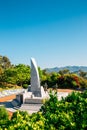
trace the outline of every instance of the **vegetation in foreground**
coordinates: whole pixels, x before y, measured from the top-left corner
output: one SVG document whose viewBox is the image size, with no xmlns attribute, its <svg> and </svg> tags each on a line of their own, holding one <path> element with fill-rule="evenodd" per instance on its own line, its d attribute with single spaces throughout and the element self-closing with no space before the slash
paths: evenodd
<svg viewBox="0 0 87 130">
<path fill-rule="evenodd" d="M 58 101 L 57 97 L 57 93 L 52 94 L 52 92 L 50 92 L 50 99 L 46 100 L 42 106 L 39 112 L 35 113 L 34 113 L 31 115 L 30 115 L 26 112 L 19 111 L 15 112 L 11 118 L 11 119 L 8 118 L 8 114 L 5 108 L 1 107 L 0 108 L 0 130 L 86 130 L 87 128 L 87 91 L 85 91 L 81 93 L 77 92 L 73 92 L 65 98 L 61 98 L 63 99 L 60 101 Z"/>
</svg>

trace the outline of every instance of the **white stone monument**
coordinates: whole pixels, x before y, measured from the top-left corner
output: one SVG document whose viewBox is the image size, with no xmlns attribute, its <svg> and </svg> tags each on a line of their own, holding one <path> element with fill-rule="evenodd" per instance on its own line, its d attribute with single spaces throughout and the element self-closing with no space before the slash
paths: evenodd
<svg viewBox="0 0 87 130">
<path fill-rule="evenodd" d="M 42 103 L 42 99 L 46 98 L 48 94 L 45 92 L 43 86 L 40 86 L 40 81 L 38 69 L 36 62 L 34 58 L 31 58 L 31 85 L 29 85 L 28 90 L 29 91 L 26 91 L 20 96 L 22 99 L 19 98 L 19 95 L 18 97 L 20 101 L 21 99 L 23 103 L 31 103 L 29 104 L 34 103 L 36 104 L 37 102 L 37 104 L 40 103 Z"/>
<path fill-rule="evenodd" d="M 33 96 L 41 97 L 41 91 L 40 84 L 40 80 L 37 66 L 36 62 L 34 58 L 31 58 L 31 92 L 35 95 Z"/>
</svg>

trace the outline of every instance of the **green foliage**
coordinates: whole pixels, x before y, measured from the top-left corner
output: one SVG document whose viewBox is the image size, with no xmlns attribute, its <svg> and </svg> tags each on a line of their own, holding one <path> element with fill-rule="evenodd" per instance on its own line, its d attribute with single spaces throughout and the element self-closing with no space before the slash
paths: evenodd
<svg viewBox="0 0 87 130">
<path fill-rule="evenodd" d="M 51 90 L 49 94 L 50 98 L 51 99 L 46 100 L 45 105 L 44 103 L 40 110 L 43 114 L 46 114 L 47 111 L 47 113 L 51 112 L 52 113 L 53 112 L 54 113 L 56 109 L 58 104 L 57 93 L 58 92 L 54 92 L 54 95 L 52 92 Z"/>
<path fill-rule="evenodd" d="M 8 113 L 3 105 L 2 107 L 1 105 L 0 110 L 0 128 L 4 129 L 5 128 L 9 125 L 9 118 Z"/>
<path fill-rule="evenodd" d="M 4 130 L 2 129 L 9 130 L 86 130 L 87 128 L 87 91 L 85 91 L 81 93 L 74 92 L 70 94 L 65 98 L 61 98 L 63 99 L 59 101 L 57 97 L 57 92 L 55 91 L 50 91 L 49 96 L 50 94 L 50 98 L 45 101 L 41 108 L 39 112 L 35 113 L 34 113 L 30 115 L 26 112 L 20 111 L 15 112 L 12 117 L 11 120 L 8 120 L 8 118 L 6 110 L 1 108 L 0 111 L 1 115 L 0 116 L 0 130 Z M 3 125 L 4 123 L 4 127 Z"/>
<path fill-rule="evenodd" d="M 86 112 L 87 108 L 87 91 L 86 91 L 82 93 L 77 92 L 79 93 L 77 93 L 73 92 L 73 93 L 65 98 L 64 102 L 68 102 L 68 111 L 72 110 L 73 114 L 73 121 L 75 121 L 75 125 L 76 129 L 83 129 L 83 130 L 87 128 L 87 110 Z"/>
<path fill-rule="evenodd" d="M 29 84 L 30 82 L 30 67 L 22 64 L 18 64 L 20 65 L 14 66 L 5 70 L 4 71 L 4 72 L 1 77 L 1 82 L 5 82 L 11 84 L 22 86 L 24 84 Z"/>
<path fill-rule="evenodd" d="M 4 106 L 0 106 L 0 120 L 3 119 L 8 120 L 8 114 Z"/>
<path fill-rule="evenodd" d="M 65 88 L 78 89 L 76 88 L 81 89 L 86 89 L 87 87 L 87 72 L 84 72 L 80 70 L 78 73 L 78 75 L 76 74 L 70 73 L 68 69 L 61 70 L 58 72 L 47 73 L 46 70 L 41 70 L 41 69 L 39 66 L 38 69 L 40 77 L 41 85 L 45 86 L 44 85 L 46 82 L 48 87 L 49 88 L 51 88 L 55 89 L 55 85 L 56 85 L 60 88 Z M 18 85 L 22 87 L 26 88 L 28 87 L 24 84 L 30 84 L 30 66 L 22 64 L 16 65 L 11 65 L 11 63 L 8 57 L 4 56 L 0 56 L 0 84 L 3 84 L 1 85 L 0 86 L 1 87 L 5 87 L 3 83 L 11 84 L 14 85 Z"/>
<path fill-rule="evenodd" d="M 79 75 L 84 78 L 87 78 L 87 72 L 85 72 L 81 70 L 79 70 Z"/>
<path fill-rule="evenodd" d="M 69 70 L 67 69 L 62 69 L 64 70 L 60 70 L 59 73 L 61 75 L 68 74 L 69 72 Z"/>
<path fill-rule="evenodd" d="M 55 72 L 54 72 L 50 74 L 45 74 L 46 81 L 45 79 L 44 82 L 42 80 L 43 84 L 47 83 L 49 89 L 50 88 L 54 88 L 54 86 L 58 83 L 58 79 L 60 76 L 61 75 Z"/>
<path fill-rule="evenodd" d="M 50 98 L 45 101 L 40 110 L 40 111 L 31 115 L 30 115 L 26 112 L 18 111 L 14 113 L 11 119 L 12 120 L 9 120 L 7 111 L 6 110 L 4 107 L 0 107 L 0 130 L 86 130 L 87 128 L 87 91 L 81 92 L 83 93 L 78 93 L 74 92 L 66 97 L 67 98 L 62 98 L 62 100 L 58 102 L 57 93 L 58 92 L 54 91 L 49 93 Z M 39 66 L 38 71 L 39 69 L 39 72 L 42 85 L 43 84 L 47 83 L 47 85 L 49 88 L 53 88 L 53 86 L 58 85 L 59 88 L 67 88 L 78 89 L 76 88 L 86 89 L 87 87 L 87 80 L 86 75 L 87 73 L 80 71 L 79 75 L 70 73 L 68 70 L 64 70 L 59 72 L 60 73 L 52 73 L 48 74 L 45 70 L 42 71 Z M 11 65 L 8 58 L 0 56 L 0 85 L 2 85 L 2 86 L 7 83 L 13 84 L 17 84 L 23 86 L 24 88 L 28 88 L 27 87 L 30 82 L 30 67 L 22 64 L 20 64 L 16 66 L 9 66 Z"/>
<path fill-rule="evenodd" d="M 64 75 L 59 77 L 58 80 L 58 84 L 59 88 L 69 88 L 73 89 L 82 88 L 87 88 L 87 80 L 82 78 L 83 77 L 80 77 L 75 74 L 66 74 Z"/>
<path fill-rule="evenodd" d="M 10 122 L 10 124 L 8 128 L 9 130 L 13 129 L 11 130 L 17 130 L 15 129 L 19 130 L 21 129 L 22 130 L 28 130 L 31 125 L 29 122 L 30 121 L 30 117 L 28 113 L 26 112 L 24 112 L 18 111 L 14 113 Z"/>
<path fill-rule="evenodd" d="M 75 125 L 72 121 L 73 115 L 71 111 L 67 113 L 65 110 L 66 108 L 64 107 L 68 107 L 66 103 L 66 106 L 64 106 L 63 102 L 58 101 L 57 94 L 57 92 L 54 92 L 54 95 L 51 91 L 50 95 L 50 99 L 46 101 L 44 105 L 42 106 L 40 111 L 42 112 L 44 117 L 45 117 L 46 121 L 45 122 L 45 129 L 47 130 L 51 128 L 51 129 L 58 130 L 56 129 L 60 130 L 65 129 L 70 129 L 70 130 L 74 128 Z"/>
<path fill-rule="evenodd" d="M 87 89 L 87 79 L 85 79 L 81 77 L 79 79 L 80 84 L 80 88 L 85 89 Z"/>
<path fill-rule="evenodd" d="M 28 84 L 23 84 L 23 88 L 26 89 L 28 88 Z"/>
<path fill-rule="evenodd" d="M 23 130 L 44 130 L 44 119 L 45 121 L 44 117 L 43 117 L 41 112 L 33 113 L 35 114 L 30 115 L 26 112 L 22 112 L 18 111 L 14 113 L 11 120 L 10 126 L 8 128 L 9 130 L 13 129 L 11 130 L 17 130 L 15 129 L 20 130 L 20 129 Z"/>
<path fill-rule="evenodd" d="M 17 73 L 15 69 L 16 68 L 9 68 L 5 70 L 2 76 L 2 81 L 5 82 L 13 84 L 16 84 L 17 80 Z"/>
<path fill-rule="evenodd" d="M 50 125 L 54 127 L 53 128 L 60 130 L 64 129 L 65 130 L 67 129 L 72 130 L 79 130 L 79 129 L 83 130 L 87 128 L 87 90 L 86 92 L 80 93 L 73 92 L 73 93 L 64 99 L 64 98 L 60 101 L 57 100 L 57 97 L 56 92 L 54 95 L 50 94 L 50 99 L 47 101 L 45 103 L 42 107 L 41 110 L 43 114 L 43 116 L 47 119 L 45 123 L 45 129 L 50 129 Z"/>
<path fill-rule="evenodd" d="M 11 67 L 11 63 L 8 57 L 4 56 L 1 56 L 0 54 L 0 67 L 2 67 L 4 69 Z"/>
<path fill-rule="evenodd" d="M 87 88 L 87 79 L 83 79 L 85 78 L 79 76 L 76 74 L 67 73 L 67 70 L 64 70 L 63 74 L 57 73 L 55 72 L 48 74 L 45 72 L 44 72 L 42 77 L 43 77 L 42 81 L 42 85 L 44 85 L 46 82 L 48 86 L 48 88 L 55 88 L 53 87 L 57 84 L 59 88 L 69 88 L 73 89 L 82 88 Z"/>
<path fill-rule="evenodd" d="M 64 70 L 64 72 L 62 71 L 61 73 L 61 71 L 58 73 L 55 72 L 48 74 L 45 73 L 47 72 L 43 73 L 43 78 L 45 79 L 42 80 L 43 86 L 46 82 L 48 86 L 48 88 L 55 88 L 53 87 L 57 84 L 59 88 L 63 88 L 61 89 L 65 88 L 78 89 L 76 88 L 82 89 L 80 88 L 84 89 L 87 88 L 87 79 L 79 76 L 77 74 L 69 73 L 68 74 L 68 70 Z"/>
<path fill-rule="evenodd" d="M 21 85 L 22 87 L 23 83 L 29 83 L 30 77 L 30 67 L 22 64 L 20 64 L 15 67 L 17 74 L 17 84 Z"/>
</svg>

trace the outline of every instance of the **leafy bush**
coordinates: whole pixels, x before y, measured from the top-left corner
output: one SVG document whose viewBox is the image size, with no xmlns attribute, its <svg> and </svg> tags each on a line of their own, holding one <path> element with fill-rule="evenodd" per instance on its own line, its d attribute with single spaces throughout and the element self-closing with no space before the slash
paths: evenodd
<svg viewBox="0 0 87 130">
<path fill-rule="evenodd" d="M 57 92 L 55 91 L 49 93 L 50 97 L 47 101 L 46 99 L 45 101 L 41 108 L 39 112 L 35 113 L 34 113 L 31 115 L 30 115 L 26 112 L 18 111 L 14 113 L 10 121 L 9 122 L 8 117 L 5 110 L 4 112 L 4 109 L 0 109 L 0 112 L 2 112 L 0 119 L 0 130 L 4 130 L 2 129 L 9 130 L 86 130 L 87 128 L 87 91 L 81 92 L 83 93 L 75 92 L 74 92 L 70 94 L 65 98 L 61 98 L 63 99 L 59 101 L 57 97 Z M 3 125 L 4 123 L 4 127 Z"/>
<path fill-rule="evenodd" d="M 26 89 L 28 88 L 28 84 L 23 84 L 23 88 Z"/>
<path fill-rule="evenodd" d="M 78 93 L 74 92 L 65 98 L 61 98 L 63 99 L 60 101 L 57 100 L 57 94 L 55 93 L 54 95 L 50 94 L 50 99 L 46 101 L 44 105 L 41 107 L 41 111 L 45 119 L 46 119 L 45 124 L 45 129 L 50 129 L 51 125 L 52 127 L 52 129 L 59 130 L 83 130 L 87 128 L 87 91 L 86 91 L 82 93 Z"/>
<path fill-rule="evenodd" d="M 4 129 L 4 128 L 8 126 L 9 122 L 9 118 L 8 113 L 4 106 L 0 106 L 0 127 Z"/>
</svg>

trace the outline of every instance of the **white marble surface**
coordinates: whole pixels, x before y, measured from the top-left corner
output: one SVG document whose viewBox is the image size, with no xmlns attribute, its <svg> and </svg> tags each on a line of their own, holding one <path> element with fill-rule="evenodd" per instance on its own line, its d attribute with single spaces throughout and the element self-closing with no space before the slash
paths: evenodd
<svg viewBox="0 0 87 130">
<path fill-rule="evenodd" d="M 31 58 L 31 90 L 32 92 L 38 90 L 39 87 L 40 89 L 40 82 L 38 68 L 36 62 L 34 58 Z"/>
</svg>

